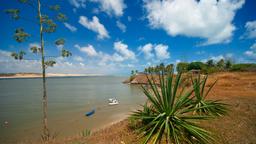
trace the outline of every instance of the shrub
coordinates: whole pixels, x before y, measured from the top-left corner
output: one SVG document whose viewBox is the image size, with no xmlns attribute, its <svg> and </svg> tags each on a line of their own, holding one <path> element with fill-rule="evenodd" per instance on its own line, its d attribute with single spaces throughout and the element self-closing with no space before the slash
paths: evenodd
<svg viewBox="0 0 256 144">
<path fill-rule="evenodd" d="M 214 73 L 219 72 L 219 69 L 216 67 L 208 67 L 207 70 L 208 71 L 205 73 L 210 74 Z"/>
<path fill-rule="evenodd" d="M 188 71 L 188 67 L 189 63 L 181 62 L 179 63 L 178 63 L 176 68 L 177 72 L 180 72 L 178 73 L 183 72 L 187 72 Z"/>
<path fill-rule="evenodd" d="M 233 64 L 231 68 L 231 71 L 256 71 L 256 64 L 250 63 L 246 63 L 244 64 Z"/>
<path fill-rule="evenodd" d="M 212 101 L 205 100 L 206 95 L 208 94 L 213 86 L 205 93 L 204 94 L 205 85 L 207 78 L 202 81 L 199 79 L 194 80 L 191 78 L 193 86 L 189 88 L 185 87 L 182 83 L 182 74 L 180 73 L 174 78 L 173 72 L 168 73 L 166 77 L 163 72 L 159 74 L 160 86 L 158 87 L 155 80 L 151 80 L 148 78 L 150 89 L 145 88 L 147 87 L 142 86 L 144 94 L 148 97 L 148 102 L 144 105 L 142 110 L 138 110 L 134 112 L 131 116 L 134 120 L 141 122 L 138 129 L 144 139 L 144 143 L 161 143 L 165 137 L 166 143 L 173 143 L 177 144 L 182 143 L 209 143 L 214 140 L 208 131 L 199 126 L 197 122 L 203 120 L 208 120 L 217 116 L 223 115 L 226 111 L 225 104 L 220 102 Z"/>
<path fill-rule="evenodd" d="M 195 96 L 194 107 L 197 108 L 194 112 L 198 113 L 200 115 L 204 114 L 217 116 L 221 116 L 226 114 L 227 110 L 226 106 L 228 105 L 219 102 L 219 100 L 207 100 L 206 98 L 213 87 L 216 84 L 217 80 L 212 84 L 210 86 L 208 90 L 205 89 L 206 84 L 208 77 L 209 76 L 203 76 L 202 80 L 201 81 L 201 76 L 199 74 L 197 78 L 194 78 L 196 79 L 191 78 L 194 91 Z M 210 106 L 212 107 L 209 107 Z"/>
<path fill-rule="evenodd" d="M 193 70 L 201 70 L 202 73 L 207 73 L 207 65 L 201 62 L 191 62 L 188 66 L 188 71 Z"/>
</svg>

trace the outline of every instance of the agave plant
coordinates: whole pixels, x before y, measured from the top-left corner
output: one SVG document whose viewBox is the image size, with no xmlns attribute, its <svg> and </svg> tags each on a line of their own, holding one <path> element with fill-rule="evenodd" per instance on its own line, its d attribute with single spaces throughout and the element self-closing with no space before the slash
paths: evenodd
<svg viewBox="0 0 256 144">
<path fill-rule="evenodd" d="M 144 105 L 142 110 L 137 110 L 130 116 L 141 123 L 138 128 L 144 139 L 144 143 L 162 143 L 164 140 L 167 143 L 173 143 L 177 144 L 184 143 L 198 143 L 202 144 L 207 143 L 214 141 L 213 137 L 212 137 L 210 132 L 204 129 L 198 125 L 198 121 L 204 120 L 208 120 L 214 116 L 210 115 L 200 115 L 197 113 L 193 114 L 193 112 L 202 109 L 207 108 L 211 108 L 213 105 L 207 105 L 195 107 L 195 97 L 193 94 L 195 88 L 198 89 L 198 85 L 194 87 L 188 88 L 183 87 L 181 80 L 182 75 L 180 72 L 174 79 L 173 69 L 170 73 L 169 71 L 166 77 L 162 71 L 159 77 L 160 85 L 156 84 L 156 81 L 152 76 L 151 79 L 147 76 L 150 88 L 148 90 L 146 87 L 142 86 L 144 94 L 148 97 L 148 102 Z"/>
<path fill-rule="evenodd" d="M 192 84 L 194 89 L 195 99 L 194 103 L 195 107 L 196 108 L 201 108 L 194 111 L 194 113 L 199 113 L 197 114 L 202 115 L 204 114 L 209 115 L 222 116 L 226 114 L 228 110 L 227 108 L 227 104 L 222 103 L 220 100 L 207 100 L 206 98 L 211 90 L 212 90 L 213 86 L 216 84 L 217 80 L 212 84 L 209 87 L 207 91 L 206 88 L 206 83 L 208 78 L 208 74 L 207 76 L 203 76 L 202 81 L 200 75 L 197 75 L 199 76 L 194 79 L 191 77 Z M 202 108 L 199 107 L 204 107 Z"/>
</svg>

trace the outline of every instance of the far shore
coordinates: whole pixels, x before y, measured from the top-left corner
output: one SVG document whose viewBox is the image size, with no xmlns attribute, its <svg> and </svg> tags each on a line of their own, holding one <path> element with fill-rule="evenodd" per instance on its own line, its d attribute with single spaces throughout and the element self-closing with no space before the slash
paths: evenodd
<svg viewBox="0 0 256 144">
<path fill-rule="evenodd" d="M 0 79 L 18 78 L 38 78 L 42 77 L 42 74 L 38 73 L 9 73 L 5 74 L 0 74 Z M 104 75 L 98 74 L 71 74 L 55 73 L 48 73 L 47 72 L 46 77 L 73 77 L 88 76 L 102 76 Z"/>
</svg>

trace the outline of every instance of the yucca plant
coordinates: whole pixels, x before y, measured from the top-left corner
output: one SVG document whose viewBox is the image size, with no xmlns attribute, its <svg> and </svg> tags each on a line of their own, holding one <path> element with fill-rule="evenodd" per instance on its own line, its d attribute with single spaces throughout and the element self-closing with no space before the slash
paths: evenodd
<svg viewBox="0 0 256 144">
<path fill-rule="evenodd" d="M 198 113 L 200 115 L 207 115 L 222 116 L 226 114 L 228 110 L 227 108 L 227 104 L 222 103 L 220 100 L 210 100 L 206 99 L 206 98 L 211 90 L 216 83 L 218 81 L 216 80 L 213 84 L 212 83 L 206 91 L 206 83 L 209 75 L 203 76 L 202 80 L 200 75 L 199 75 L 194 79 L 192 76 L 191 79 L 194 90 L 195 100 L 194 102 L 195 108 L 199 108 L 195 110 L 194 113 Z M 199 107 L 204 107 L 202 108 Z"/>
<path fill-rule="evenodd" d="M 193 114 L 193 112 L 202 109 L 207 108 L 211 108 L 213 105 L 207 105 L 196 107 L 195 104 L 195 97 L 193 94 L 195 88 L 198 89 L 199 87 L 198 85 L 194 87 L 187 88 L 183 86 L 181 80 L 182 74 L 180 73 L 174 78 L 173 70 L 165 75 L 163 71 L 159 76 L 159 84 L 156 84 L 156 80 L 151 75 L 151 79 L 147 76 L 149 85 L 149 89 L 143 86 L 142 87 L 144 94 L 148 97 L 148 101 L 144 106 L 143 104 L 143 109 L 135 111 L 130 117 L 134 119 L 141 123 L 138 128 L 144 139 L 144 143 L 162 143 L 162 142 L 179 144 L 184 143 L 198 143 L 202 144 L 207 143 L 214 141 L 213 137 L 212 137 L 210 132 L 206 130 L 199 126 L 197 122 L 203 120 L 207 120 L 214 117 L 211 115 L 200 115 L 197 113 Z"/>
</svg>

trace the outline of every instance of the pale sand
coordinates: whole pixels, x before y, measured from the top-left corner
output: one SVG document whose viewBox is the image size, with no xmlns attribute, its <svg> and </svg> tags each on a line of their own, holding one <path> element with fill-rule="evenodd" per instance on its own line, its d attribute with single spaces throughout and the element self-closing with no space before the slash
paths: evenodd
<svg viewBox="0 0 256 144">
<path fill-rule="evenodd" d="M 42 75 L 38 73 L 39 74 L 35 73 L 18 73 L 13 75 L 7 76 L 0 76 L 0 78 L 4 79 L 11 78 L 38 78 L 42 77 Z M 69 74 L 53 73 L 48 73 L 47 72 L 46 77 L 72 77 L 87 76 L 102 76 L 104 75 L 98 74 Z"/>
</svg>

